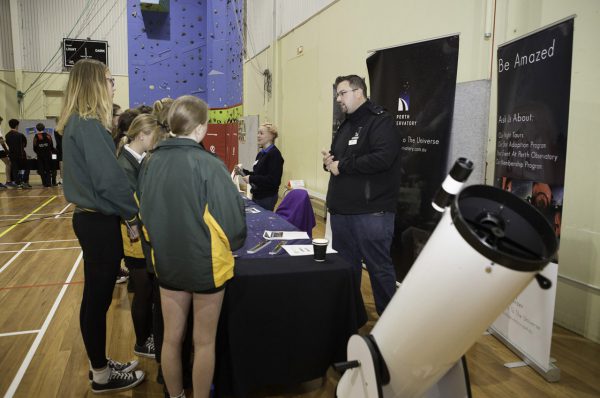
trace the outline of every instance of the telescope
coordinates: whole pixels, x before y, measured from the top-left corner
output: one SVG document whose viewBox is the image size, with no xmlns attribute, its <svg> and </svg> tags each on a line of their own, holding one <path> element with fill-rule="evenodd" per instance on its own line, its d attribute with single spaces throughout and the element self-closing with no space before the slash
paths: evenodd
<svg viewBox="0 0 600 398">
<path fill-rule="evenodd" d="M 475 185 L 461 188 L 473 169 L 473 163 L 465 158 L 458 158 L 433 200 L 432 206 L 443 215 L 406 277 L 368 336 L 352 335 L 347 346 L 347 361 L 335 364 L 335 368 L 344 372 L 335 392 L 338 398 L 404 398 L 471 397 L 464 355 L 490 325 L 535 277 L 541 288 L 548 289 L 552 283 L 539 273 L 550 262 L 559 246 L 552 227 L 542 214 L 528 203 L 509 192 L 491 186 Z"/>
</svg>

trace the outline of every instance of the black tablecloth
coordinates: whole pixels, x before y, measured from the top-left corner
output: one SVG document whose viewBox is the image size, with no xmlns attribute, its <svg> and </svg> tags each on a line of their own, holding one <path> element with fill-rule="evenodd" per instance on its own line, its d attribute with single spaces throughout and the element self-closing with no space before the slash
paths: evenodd
<svg viewBox="0 0 600 398">
<path fill-rule="evenodd" d="M 366 322 L 367 317 L 358 284 L 350 265 L 337 255 L 328 255 L 326 262 L 317 264 L 310 256 L 292 257 L 284 254 L 265 258 L 247 257 L 241 256 L 236 259 L 235 276 L 228 284 L 222 309 L 217 337 L 215 379 L 214 378 L 216 396 L 230 395 L 241 398 L 254 388 L 269 385 L 289 385 L 314 379 L 323 376 L 331 363 L 345 359 L 347 340 Z M 260 217 L 270 217 L 274 213 L 266 212 Z"/>
</svg>

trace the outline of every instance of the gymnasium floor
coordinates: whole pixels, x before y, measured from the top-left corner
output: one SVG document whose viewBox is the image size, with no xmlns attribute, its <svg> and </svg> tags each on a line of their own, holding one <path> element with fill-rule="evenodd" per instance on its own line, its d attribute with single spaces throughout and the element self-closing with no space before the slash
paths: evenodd
<svg viewBox="0 0 600 398">
<path fill-rule="evenodd" d="M 78 317 L 83 278 L 80 248 L 71 227 L 71 213 L 74 208 L 65 201 L 61 188 L 40 188 L 41 184 L 32 179 L 32 190 L 0 190 L 0 318 L 0 397 L 78 397 L 95 396 L 90 392 L 87 378 L 88 364 L 80 334 Z M 559 327 L 555 327 L 552 354 L 563 375 L 559 383 L 547 383 L 530 368 L 507 369 L 502 364 L 519 360 L 510 351 L 491 336 L 483 336 L 467 354 L 474 397 L 600 397 L 600 346 Z M 108 354 L 118 360 L 133 360 L 134 337 L 129 309 L 130 299 L 125 284 L 115 286 L 113 302 L 108 315 Z M 318 398 L 333 397 L 338 375 L 330 369 L 324 379 L 291 388 L 270 388 L 254 393 L 253 397 L 289 397 Z M 153 360 L 140 358 L 140 368 L 147 371 L 147 380 L 134 390 L 103 396 L 126 397 L 162 397 L 162 386 L 155 382 L 156 366 Z M 365 272 L 362 289 L 370 320 L 360 333 L 368 333 L 376 318 L 368 278 Z M 320 221 L 314 235 L 322 237 L 324 224 Z"/>
</svg>

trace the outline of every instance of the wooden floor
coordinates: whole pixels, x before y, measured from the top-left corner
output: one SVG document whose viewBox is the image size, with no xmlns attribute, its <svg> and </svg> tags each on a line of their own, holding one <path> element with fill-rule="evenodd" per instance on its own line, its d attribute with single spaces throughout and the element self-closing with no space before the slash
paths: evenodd
<svg viewBox="0 0 600 398">
<path fill-rule="evenodd" d="M 88 364 L 79 330 L 78 315 L 83 281 L 81 253 L 71 227 L 71 212 L 73 208 L 66 203 L 60 188 L 40 188 L 41 184 L 33 180 L 34 190 L 2 190 L 0 194 L 0 397 L 79 397 L 92 396 L 87 379 Z M 468 359 L 474 397 L 566 397 L 579 398 L 600 396 L 600 346 L 561 328 L 555 326 L 552 350 L 552 355 L 561 371 L 561 381 L 553 384 L 546 382 L 530 368 L 506 369 L 502 364 L 519 360 L 492 336 L 482 336 L 469 352 Z M 133 359 L 134 334 L 129 310 L 130 298 L 124 285 L 116 285 L 109 317 L 108 349 L 110 356 L 118 360 Z M 326 398 L 333 397 L 338 375 L 331 369 L 324 379 L 285 389 L 265 389 L 255 393 L 253 397 L 281 397 Z M 148 372 L 146 381 L 134 390 L 106 396 L 123 397 L 162 397 L 162 387 L 155 382 L 156 364 L 151 360 L 141 358 L 140 367 Z M 362 288 L 370 320 L 360 333 L 367 333 L 377 319 L 366 273 Z M 315 236 L 323 235 L 323 226 L 321 222 L 315 231 Z"/>
</svg>

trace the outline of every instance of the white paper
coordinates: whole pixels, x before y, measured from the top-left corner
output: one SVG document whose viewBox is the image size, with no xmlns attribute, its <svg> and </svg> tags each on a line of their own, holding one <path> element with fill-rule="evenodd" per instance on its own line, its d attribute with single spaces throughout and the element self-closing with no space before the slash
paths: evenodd
<svg viewBox="0 0 600 398">
<path fill-rule="evenodd" d="M 267 240 L 291 240 L 306 239 L 310 239 L 307 233 L 303 231 L 270 231 L 266 230 L 263 234 L 263 238 Z"/>
<path fill-rule="evenodd" d="M 286 245 L 282 246 L 285 251 L 291 256 L 313 255 L 313 248 L 312 244 L 310 245 Z M 326 252 L 332 254 L 338 253 L 328 245 Z"/>
</svg>

